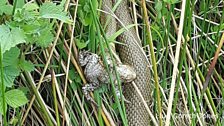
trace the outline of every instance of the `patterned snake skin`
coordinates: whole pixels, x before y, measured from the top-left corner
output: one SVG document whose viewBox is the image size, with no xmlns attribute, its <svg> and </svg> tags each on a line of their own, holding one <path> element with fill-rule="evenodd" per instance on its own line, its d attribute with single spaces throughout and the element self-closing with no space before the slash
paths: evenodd
<svg viewBox="0 0 224 126">
<path fill-rule="evenodd" d="M 116 48 L 123 63 L 132 66 L 135 70 L 137 77 L 134 81 L 137 86 L 140 90 L 143 96 L 147 103 L 150 103 L 150 94 L 151 90 L 150 85 L 150 74 L 149 63 L 141 47 L 141 42 L 138 38 L 135 31 L 134 27 L 133 27 L 128 29 L 128 30 L 124 32 L 118 37 L 118 41 L 123 43 L 125 44 L 118 44 L 117 43 Z M 131 102 L 130 103 L 126 103 L 126 112 L 129 126 L 149 126 L 150 124 L 150 118 L 141 100 L 136 91 L 131 83 L 127 83 L 125 84 L 124 85 L 124 95 L 127 100 Z M 106 29 L 106 34 L 108 35 L 112 35 L 118 29 L 115 27 L 123 28 L 123 25 L 126 26 L 133 24 L 128 7 L 128 5 L 127 0 L 122 0 L 115 12 L 116 16 L 118 17 L 119 21 L 112 18 L 111 19 Z M 106 11 L 107 12 L 111 12 L 111 10 L 113 2 L 110 0 L 103 0 L 102 6 L 102 10 Z M 103 19 L 105 19 L 105 15 L 103 13 Z M 102 22 L 102 17 L 101 20 Z"/>
</svg>

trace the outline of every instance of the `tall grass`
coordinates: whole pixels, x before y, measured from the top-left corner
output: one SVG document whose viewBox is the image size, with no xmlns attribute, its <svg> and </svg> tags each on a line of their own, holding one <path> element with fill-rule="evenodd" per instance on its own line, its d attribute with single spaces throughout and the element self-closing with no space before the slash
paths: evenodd
<svg viewBox="0 0 224 126">
<path fill-rule="evenodd" d="M 142 1 L 130 1 L 130 12 L 134 20 L 139 25 L 134 25 L 143 44 L 143 48 L 153 66 L 149 66 L 153 74 L 151 80 L 154 87 L 152 94 L 153 102 L 149 107 L 159 125 L 190 125 L 194 126 L 198 125 L 202 126 L 207 125 L 224 125 L 224 66 L 224 49 L 222 44 L 224 40 L 222 36 L 224 31 L 224 5 L 223 1 L 217 0 L 209 0 L 193 1 L 185 0 L 174 3 L 157 0 L 143 3 L 144 7 L 142 9 Z M 54 20 L 54 30 L 55 38 L 51 46 L 47 48 L 40 48 L 33 45 L 19 45 L 23 54 L 25 54 L 26 58 L 36 65 L 34 72 L 22 72 L 20 76 L 16 78 L 15 85 L 19 88 L 24 88 L 28 93 L 29 103 L 23 107 L 15 109 L 9 107 L 4 115 L 4 124 L 19 125 L 88 125 L 86 126 L 98 125 L 103 126 L 128 125 L 128 121 L 126 115 L 125 102 L 123 98 L 120 101 L 115 92 L 115 86 L 106 58 L 105 50 L 109 50 L 109 55 L 113 57 L 112 51 L 109 46 L 110 42 L 108 37 L 105 33 L 103 24 L 99 20 L 102 13 L 100 10 L 102 1 L 92 0 L 69 0 L 63 1 L 65 10 L 74 21 L 73 24 L 66 24 Z M 110 76 L 110 84 L 102 86 L 90 94 L 99 106 L 97 106 L 86 100 L 81 89 L 87 82 L 83 73 L 83 69 L 79 65 L 77 57 L 79 51 L 84 49 L 99 54 L 107 71 Z M 3 57 L 0 54 L 1 82 L 1 98 L 5 110 L 4 83 L 4 72 L 2 62 Z M 110 12 L 107 20 L 113 16 L 116 8 L 120 1 L 118 1 Z M 118 73 L 116 73 L 119 88 L 122 93 L 122 85 L 119 79 Z M 41 4 L 45 1 L 39 0 L 32 0 L 31 3 L 36 3 Z M 112 58 L 115 71 L 116 60 Z M 79 5 L 85 5 L 84 9 L 77 6 Z M 56 3 L 61 3 L 58 1 L 52 1 Z M 116 42 L 116 44 L 121 44 L 121 42 Z M 80 14 L 86 14 L 86 17 Z M 86 20 L 87 24 L 82 21 Z M 181 5 L 185 1 L 186 4 Z"/>
</svg>

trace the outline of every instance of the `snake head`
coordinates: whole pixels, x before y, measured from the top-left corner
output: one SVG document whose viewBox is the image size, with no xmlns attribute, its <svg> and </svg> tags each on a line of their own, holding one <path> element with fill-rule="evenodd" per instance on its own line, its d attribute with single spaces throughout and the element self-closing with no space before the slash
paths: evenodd
<svg viewBox="0 0 224 126">
<path fill-rule="evenodd" d="M 122 65 L 124 64 L 117 66 L 117 70 L 120 76 L 121 81 L 124 82 L 132 82 L 136 77 L 136 73 L 132 67 L 128 65 Z"/>
</svg>

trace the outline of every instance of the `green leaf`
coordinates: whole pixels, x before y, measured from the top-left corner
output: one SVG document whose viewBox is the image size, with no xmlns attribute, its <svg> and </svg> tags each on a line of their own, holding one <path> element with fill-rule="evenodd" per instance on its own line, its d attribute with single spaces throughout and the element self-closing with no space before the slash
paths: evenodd
<svg viewBox="0 0 224 126">
<path fill-rule="evenodd" d="M 1 95 L 0 100 L 0 114 L 5 115 L 3 113 L 3 99 Z M 4 113 L 6 113 L 7 109 L 7 105 L 5 101 L 5 112 Z"/>
<path fill-rule="evenodd" d="M 22 7 L 26 10 L 31 11 L 39 9 L 39 6 L 35 3 L 27 3 Z"/>
<path fill-rule="evenodd" d="M 5 0 L 0 0 L 0 15 L 4 14 L 3 13 L 7 15 L 11 15 L 13 10 L 13 6 L 6 3 L 8 2 Z"/>
<path fill-rule="evenodd" d="M 82 82 L 82 81 L 79 75 L 75 70 L 76 69 L 73 69 L 69 70 L 69 78 L 73 79 L 71 80 L 74 81 L 79 84 L 83 83 Z"/>
<path fill-rule="evenodd" d="M 12 48 L 4 53 L 3 56 L 3 65 L 4 67 L 12 65 L 14 66 L 18 63 L 17 62 L 20 52 L 19 48 L 15 47 Z"/>
<path fill-rule="evenodd" d="M 179 2 L 179 0 L 162 0 L 165 2 L 169 4 L 174 4 Z"/>
<path fill-rule="evenodd" d="M 76 44 L 79 49 L 82 49 L 86 47 L 89 42 L 87 41 L 88 42 L 83 42 L 85 41 L 81 39 L 80 41 L 80 39 L 76 39 Z"/>
<path fill-rule="evenodd" d="M 84 11 L 80 11 L 79 13 L 80 17 L 79 15 L 80 19 L 81 23 L 82 22 L 84 26 L 87 26 L 91 24 L 93 20 L 93 19 L 90 13 L 86 14 L 82 12 Z"/>
<path fill-rule="evenodd" d="M 157 11 L 161 11 L 162 9 L 162 3 L 163 2 L 160 1 L 156 2 L 155 8 Z"/>
<path fill-rule="evenodd" d="M 16 116 L 10 119 L 9 123 L 8 124 L 15 126 L 18 124 L 20 118 L 18 117 L 19 115 Z"/>
<path fill-rule="evenodd" d="M 71 80 L 75 80 L 75 78 L 76 74 L 75 69 L 71 68 L 69 71 L 69 75 L 68 75 Z"/>
<path fill-rule="evenodd" d="M 72 90 L 77 90 L 78 86 L 73 80 L 71 84 L 70 83 Z"/>
<path fill-rule="evenodd" d="M 108 92 L 108 85 L 105 84 L 101 86 L 94 91 L 97 91 L 99 93 L 103 93 Z"/>
<path fill-rule="evenodd" d="M 83 8 L 84 11 L 87 12 L 91 12 L 90 7 L 88 4 L 85 4 Z"/>
<path fill-rule="evenodd" d="M 122 28 L 115 33 L 113 35 L 109 36 L 108 41 L 113 41 L 121 34 L 125 31 L 129 29 L 134 26 L 137 26 L 134 24 L 132 24 L 127 26 L 123 28 Z"/>
<path fill-rule="evenodd" d="M 17 22 L 15 23 L 17 23 L 22 22 L 22 23 L 23 24 L 35 24 L 34 21 L 35 23 L 35 19 L 36 21 L 38 17 L 39 19 L 39 12 L 37 11 L 33 11 L 35 10 L 31 11 L 27 10 L 24 8 L 20 9 L 22 8 L 17 8 L 15 11 L 15 13 L 13 17 L 13 20 Z M 22 21 L 23 21 L 24 21 L 23 23 Z"/>
<path fill-rule="evenodd" d="M 7 0 L 0 0 L 0 5 L 4 5 L 7 4 Z"/>
<path fill-rule="evenodd" d="M 17 89 L 12 89 L 14 90 L 7 91 L 5 94 L 7 104 L 12 107 L 15 108 L 19 107 L 26 104 L 28 101 L 25 95 L 22 91 Z"/>
<path fill-rule="evenodd" d="M 158 19 L 161 19 L 162 14 L 161 16 L 162 5 L 162 2 L 161 1 L 157 1 L 155 7 L 157 14 Z"/>
<path fill-rule="evenodd" d="M 70 71 L 69 69 L 69 77 L 72 81 L 71 86 L 72 90 L 77 90 L 78 87 L 82 85 L 82 81 L 81 78 L 74 68 L 73 67 Z"/>
<path fill-rule="evenodd" d="M 53 41 L 54 37 L 54 36 L 50 30 L 52 29 L 48 27 L 49 28 L 46 28 L 40 32 L 38 37 L 37 40 L 36 44 L 39 46 L 44 47 L 48 47 L 51 42 Z"/>
<path fill-rule="evenodd" d="M 16 21 L 16 25 L 18 21 L 19 22 L 20 22 L 24 20 L 25 18 L 24 13 L 24 9 L 17 9 L 16 8 L 15 13 L 13 16 L 13 20 Z"/>
<path fill-rule="evenodd" d="M 4 82 L 5 86 L 10 87 L 12 86 L 15 79 L 19 74 L 20 70 L 17 67 L 18 59 L 20 52 L 18 48 L 16 47 L 14 47 L 4 53 L 3 56 L 3 64 L 4 74 L 3 72 Z"/>
<path fill-rule="evenodd" d="M 12 87 L 14 81 L 17 76 L 19 75 L 20 71 L 16 66 L 6 66 L 8 67 L 4 67 L 4 74 L 3 72 L 4 76 L 4 85 L 7 87 Z M 0 82 L 1 84 L 1 80 Z"/>
<path fill-rule="evenodd" d="M 28 87 L 18 87 L 18 90 L 21 90 L 26 96 L 28 94 L 30 90 L 29 89 Z"/>
<path fill-rule="evenodd" d="M 89 1 L 84 0 L 80 0 L 79 3 L 80 6 L 78 6 L 78 11 L 77 9 L 78 16 L 80 20 L 84 26 L 87 26 L 91 24 L 93 20 L 93 18 L 92 13 L 90 7 L 89 3 L 90 5 Z"/>
<path fill-rule="evenodd" d="M 22 30 L 18 28 L 12 28 L 10 31 L 10 28 L 8 26 L 4 25 L 0 25 L 0 42 L 2 50 L 2 54 L 3 53 L 11 48 L 16 46 L 17 45 L 21 43 L 25 43 L 26 42 L 25 40 L 25 36 L 23 30 Z"/>
<path fill-rule="evenodd" d="M 21 60 L 20 58 L 18 62 L 18 66 L 21 70 L 25 71 L 30 72 L 34 70 L 34 65 L 30 62 L 25 60 L 25 58 L 21 58 Z"/>
<path fill-rule="evenodd" d="M 31 34 L 38 33 L 40 30 L 41 26 L 42 25 L 38 23 L 40 22 L 34 22 L 34 24 L 26 24 L 22 26 L 21 26 L 25 33 L 27 34 Z"/>
<path fill-rule="evenodd" d="M 47 2 L 43 4 L 40 8 L 40 15 L 42 18 L 46 18 L 57 19 L 62 21 L 66 23 L 72 24 L 72 20 L 69 20 L 71 19 L 67 16 L 66 15 L 66 11 L 65 13 L 62 6 L 57 6 L 56 4 L 49 2 Z"/>
<path fill-rule="evenodd" d="M 22 8 L 23 7 L 25 3 L 24 0 L 17 0 L 16 7 L 17 8 Z"/>
</svg>

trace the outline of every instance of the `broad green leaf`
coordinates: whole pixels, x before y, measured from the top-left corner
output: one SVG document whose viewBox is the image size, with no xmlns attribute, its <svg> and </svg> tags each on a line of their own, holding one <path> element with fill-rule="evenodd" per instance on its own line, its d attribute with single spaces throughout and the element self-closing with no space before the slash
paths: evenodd
<svg viewBox="0 0 224 126">
<path fill-rule="evenodd" d="M 161 1 L 157 1 L 155 7 L 155 8 L 157 11 L 161 11 L 162 7 L 162 2 Z"/>
<path fill-rule="evenodd" d="M 26 24 L 22 26 L 21 26 L 25 33 L 27 34 L 31 34 L 38 33 L 40 31 L 41 25 L 40 26 L 39 22 L 35 22 L 34 24 Z"/>
<path fill-rule="evenodd" d="M 6 66 L 8 67 L 4 67 L 4 72 L 3 70 L 4 74 L 3 72 L 4 76 L 3 74 L 4 78 L 4 85 L 7 87 L 12 87 L 13 84 L 15 79 L 19 74 L 20 70 L 15 66 Z M 0 82 L 1 84 L 1 79 Z"/>
<path fill-rule="evenodd" d="M 16 9 L 14 15 L 13 16 L 13 20 L 16 21 L 16 25 L 18 21 L 19 22 L 20 22 L 24 20 L 24 10 L 23 12 L 24 8 L 23 10 L 21 9 Z"/>
<path fill-rule="evenodd" d="M 25 60 L 25 58 L 21 58 L 21 60 L 20 58 L 18 62 L 18 66 L 21 70 L 25 71 L 30 72 L 34 70 L 34 65 L 30 62 Z"/>
<path fill-rule="evenodd" d="M 4 80 L 4 85 L 8 87 L 11 87 L 12 86 L 15 79 L 19 74 L 20 70 L 16 67 L 18 62 L 18 57 L 20 53 L 18 48 L 16 47 L 11 48 L 8 52 L 7 50 L 3 55 L 3 66 L 4 72 L 3 70 L 4 74 L 3 72 L 4 76 L 3 74 Z"/>
<path fill-rule="evenodd" d="M 69 70 L 69 77 L 71 80 L 75 80 L 76 73 L 74 69 L 72 68 L 73 69 Z"/>
<path fill-rule="evenodd" d="M 80 0 L 79 3 L 80 7 L 79 5 L 78 8 L 77 13 L 80 20 L 84 26 L 87 26 L 91 24 L 93 20 L 93 17 L 90 7 L 89 3 L 90 5 L 89 1 L 84 0 Z"/>
<path fill-rule="evenodd" d="M 87 42 L 83 42 L 85 41 L 81 39 L 80 41 L 80 39 L 76 39 L 76 44 L 79 49 L 83 49 L 83 48 L 87 47 L 88 41 Z"/>
<path fill-rule="evenodd" d="M 16 47 L 14 47 L 4 53 L 3 56 L 3 65 L 4 67 L 12 65 L 14 66 L 18 63 L 17 62 L 20 52 L 20 50 Z"/>
<path fill-rule="evenodd" d="M 87 26 L 91 24 L 93 20 L 92 15 L 89 13 L 85 13 L 81 10 L 79 11 L 78 12 L 80 21 L 81 21 L 84 26 Z"/>
<path fill-rule="evenodd" d="M 24 24 L 35 24 L 34 21 L 38 18 L 39 14 L 39 12 L 35 11 L 31 11 L 23 9 L 25 8 L 20 9 L 22 8 L 17 8 L 13 17 L 14 21 L 17 21 L 17 23 L 20 22 L 25 21 L 26 23 Z"/>
<path fill-rule="evenodd" d="M 21 8 L 25 5 L 25 1 L 23 0 L 17 0 L 16 8 Z"/>
<path fill-rule="evenodd" d="M 79 75 L 75 70 L 76 69 L 72 69 L 70 70 L 69 71 L 69 78 L 71 78 L 71 80 L 77 82 L 75 83 L 81 84 L 82 82 L 82 81 Z"/>
<path fill-rule="evenodd" d="M 57 19 L 63 21 L 63 22 L 71 24 L 72 23 L 72 19 L 71 21 L 70 19 L 66 14 L 66 12 L 64 12 L 63 7 L 55 4 L 51 2 L 47 2 L 43 4 L 40 8 L 40 15 L 42 18 L 46 18 Z"/>
<path fill-rule="evenodd" d="M 3 53 L 11 48 L 16 46 L 17 45 L 21 43 L 25 43 L 26 41 L 25 42 L 25 37 L 24 33 L 21 29 L 17 28 L 12 28 L 11 30 L 8 26 L 4 25 L 0 25 L 0 42 L 2 50 L 2 54 Z"/>
<path fill-rule="evenodd" d="M 50 28 L 45 28 L 44 30 L 40 32 L 38 37 L 37 40 L 36 44 L 39 46 L 44 47 L 48 47 L 51 42 L 53 41 L 54 37 L 54 36 L 50 30 L 52 29 Z"/>
<path fill-rule="evenodd" d="M 25 95 L 27 95 L 29 91 L 30 91 L 28 87 L 25 87 L 21 86 L 23 87 L 18 87 L 17 89 L 22 91 Z"/>
<path fill-rule="evenodd" d="M 12 89 L 14 90 L 7 91 L 5 94 L 7 104 L 12 107 L 15 108 L 19 107 L 26 104 L 28 101 L 25 95 L 22 91 L 17 89 Z"/>
<path fill-rule="evenodd" d="M 7 15 L 8 15 L 12 14 L 13 6 L 6 3 L 8 2 L 5 0 L 0 0 L 0 15 L 4 14 L 3 13 Z"/>
<path fill-rule="evenodd" d="M 0 114 L 5 115 L 3 113 L 3 99 L 1 95 L 0 97 Z M 6 113 L 7 109 L 7 105 L 5 101 L 5 112 L 4 113 Z"/>
<path fill-rule="evenodd" d="M 7 4 L 7 0 L 0 0 L 0 5 L 4 5 Z"/>
<path fill-rule="evenodd" d="M 70 83 L 72 90 L 77 90 L 78 86 L 73 80 L 71 84 Z"/>
<path fill-rule="evenodd" d="M 61 0 L 60 5 L 61 6 L 65 6 L 65 4 L 67 0 Z"/>
<path fill-rule="evenodd" d="M 22 7 L 26 10 L 31 11 L 39 9 L 39 6 L 35 3 L 27 3 Z"/>
<path fill-rule="evenodd" d="M 160 19 L 161 19 L 162 14 L 161 16 L 162 5 L 162 2 L 161 1 L 157 1 L 155 7 L 157 14 L 157 18 Z"/>
</svg>

